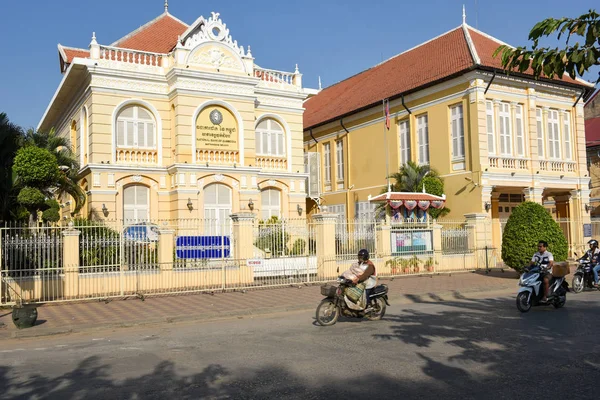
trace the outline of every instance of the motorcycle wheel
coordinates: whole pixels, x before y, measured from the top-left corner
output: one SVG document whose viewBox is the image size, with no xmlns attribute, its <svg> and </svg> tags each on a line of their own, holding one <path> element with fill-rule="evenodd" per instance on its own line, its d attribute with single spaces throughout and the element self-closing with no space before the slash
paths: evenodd
<svg viewBox="0 0 600 400">
<path fill-rule="evenodd" d="M 318 323 L 322 326 L 329 326 L 334 325 L 337 321 L 339 317 L 339 310 L 335 303 L 332 299 L 324 299 L 318 306 L 316 312 L 316 319 Z"/>
<path fill-rule="evenodd" d="M 375 310 L 365 315 L 366 318 L 371 321 L 381 320 L 385 314 L 386 310 L 386 305 L 385 301 L 381 298 L 376 298 L 376 302 L 374 306 Z"/>
<path fill-rule="evenodd" d="M 572 281 L 572 285 L 574 293 L 581 293 L 583 290 L 585 285 L 584 281 L 583 276 L 579 275 L 575 275 Z"/>
<path fill-rule="evenodd" d="M 566 296 L 559 296 L 558 299 L 553 302 L 553 306 L 557 309 L 562 308 L 566 303 Z"/>
<path fill-rule="evenodd" d="M 531 302 L 532 301 L 528 301 L 529 293 L 527 292 L 522 292 L 520 293 L 519 293 L 516 299 L 516 304 L 519 311 L 523 313 L 530 311 L 532 305 Z"/>
</svg>

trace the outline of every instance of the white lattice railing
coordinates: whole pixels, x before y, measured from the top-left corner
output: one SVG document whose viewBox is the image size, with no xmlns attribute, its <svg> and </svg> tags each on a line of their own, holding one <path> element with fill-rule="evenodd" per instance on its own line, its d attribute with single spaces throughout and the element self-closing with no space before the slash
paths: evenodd
<svg viewBox="0 0 600 400">
<path fill-rule="evenodd" d="M 294 73 L 279 71 L 275 70 L 271 70 L 260 68 L 255 67 L 254 72 L 254 76 L 261 79 L 263 81 L 282 84 L 295 85 L 295 81 L 294 78 L 296 74 Z"/>
<path fill-rule="evenodd" d="M 490 167 L 494 168 L 509 169 L 516 169 L 525 170 L 529 169 L 529 160 L 527 159 L 516 158 L 504 157 L 489 157 L 489 163 Z"/>
<path fill-rule="evenodd" d="M 213 150 L 208 150 L 200 149 L 196 151 L 196 159 L 198 163 L 207 163 L 216 164 L 231 165 L 235 163 L 239 163 L 239 151 Z"/>
<path fill-rule="evenodd" d="M 137 164 L 156 164 L 158 161 L 158 154 L 157 150 L 126 149 L 119 149 L 119 147 L 116 151 L 116 163 Z"/>
<path fill-rule="evenodd" d="M 278 157 L 270 157 L 256 156 L 256 166 L 261 168 L 268 169 L 272 169 L 283 170 L 287 169 L 287 159 Z"/>
<path fill-rule="evenodd" d="M 559 172 L 577 172 L 577 167 L 575 162 L 556 161 L 552 161 L 542 160 L 540 163 L 540 170 L 546 171 Z"/>
<path fill-rule="evenodd" d="M 119 48 L 107 46 L 100 46 L 100 59 L 124 62 L 124 63 L 137 64 L 152 66 L 163 66 L 163 59 L 168 55 L 157 53 L 147 52 L 135 50 Z"/>
</svg>

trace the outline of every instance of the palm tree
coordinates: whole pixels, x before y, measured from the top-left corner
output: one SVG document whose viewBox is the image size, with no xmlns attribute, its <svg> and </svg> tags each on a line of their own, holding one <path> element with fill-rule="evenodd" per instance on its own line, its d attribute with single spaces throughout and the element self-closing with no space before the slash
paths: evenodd
<svg viewBox="0 0 600 400">
<path fill-rule="evenodd" d="M 26 132 L 25 137 L 25 145 L 31 145 L 45 149 L 54 154 L 58 162 L 59 168 L 62 172 L 55 193 L 58 197 L 66 193 L 72 196 L 75 201 L 75 206 L 72 215 L 78 213 L 84 205 L 86 200 L 84 192 L 78 184 L 79 178 L 78 173 L 80 167 L 71 149 L 71 145 L 69 139 L 58 135 L 53 127 L 49 132 L 41 132 L 31 129 Z"/>
<path fill-rule="evenodd" d="M 0 220 L 6 221 L 15 218 L 14 213 L 16 209 L 16 196 L 14 188 L 14 178 L 12 168 L 14 157 L 21 144 L 23 136 L 22 129 L 18 126 L 10 122 L 5 113 L 0 113 Z"/>
</svg>

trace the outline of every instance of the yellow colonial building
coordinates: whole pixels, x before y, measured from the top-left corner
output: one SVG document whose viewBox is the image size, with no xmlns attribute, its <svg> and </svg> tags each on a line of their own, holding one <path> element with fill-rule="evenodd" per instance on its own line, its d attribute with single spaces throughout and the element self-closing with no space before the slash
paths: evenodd
<svg viewBox="0 0 600 400">
<path fill-rule="evenodd" d="M 230 213 L 253 209 L 262 220 L 271 217 L 298 217 L 305 205 L 306 196 L 302 131 L 303 101 L 309 93 L 302 88 L 302 77 L 297 68 L 293 73 L 260 68 L 256 63 L 250 48 L 239 45 L 216 12 L 209 18 L 200 17 L 190 26 L 170 14 L 165 3 L 165 13 L 110 45 L 101 44 L 102 32 L 94 33 L 88 50 L 58 45 L 60 65 L 63 78 L 38 126 L 43 132 L 53 128 L 70 139 L 81 166 L 81 186 L 87 194 L 87 203 L 81 215 L 103 219 L 148 220 L 203 219 L 228 220 Z M 72 207 L 65 201 L 64 215 L 68 215 Z"/>
<path fill-rule="evenodd" d="M 375 204 L 369 203 L 369 196 L 379 195 L 386 186 L 386 174 L 395 172 L 409 160 L 429 165 L 440 173 L 445 182 L 446 205 L 451 211 L 447 219 L 488 221 L 496 245 L 500 243 L 502 224 L 515 206 L 526 200 L 544 203 L 557 219 L 569 219 L 562 227 L 572 243 L 584 243 L 583 224 L 588 223 L 589 181 L 586 160 L 583 102 L 593 91 L 593 86 L 583 81 L 568 78 L 534 80 L 530 73 L 503 73 L 500 59 L 491 55 L 503 42 L 467 25 L 464 19 L 460 26 L 373 67 L 325 89 L 305 102 L 304 127 L 304 143 L 309 173 L 309 212 L 316 212 L 319 206 L 351 218 L 372 214 Z M 385 127 L 384 100 L 389 100 L 390 128 Z"/>
</svg>

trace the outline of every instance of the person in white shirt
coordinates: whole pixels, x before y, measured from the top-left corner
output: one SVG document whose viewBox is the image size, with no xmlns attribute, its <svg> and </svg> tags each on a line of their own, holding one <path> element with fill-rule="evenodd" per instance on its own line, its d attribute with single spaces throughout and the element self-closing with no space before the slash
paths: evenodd
<svg viewBox="0 0 600 400">
<path fill-rule="evenodd" d="M 540 267 L 540 273 L 544 283 L 544 295 L 540 302 L 546 302 L 549 295 L 549 291 L 551 275 L 549 271 L 552 267 L 554 263 L 554 259 L 552 253 L 547 251 L 548 243 L 545 241 L 538 241 L 538 251 L 534 254 L 530 263 L 530 266 L 537 265 Z"/>
</svg>

